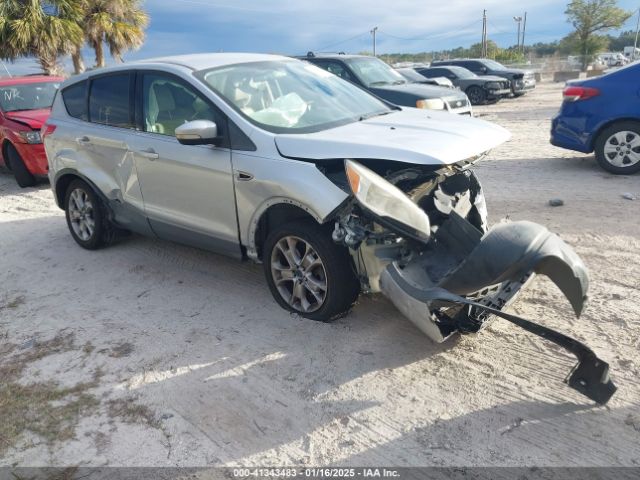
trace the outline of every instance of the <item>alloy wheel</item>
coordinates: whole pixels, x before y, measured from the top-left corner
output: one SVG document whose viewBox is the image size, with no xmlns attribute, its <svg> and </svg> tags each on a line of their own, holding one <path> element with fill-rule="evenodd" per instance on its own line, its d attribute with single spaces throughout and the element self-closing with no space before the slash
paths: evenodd
<svg viewBox="0 0 640 480">
<path fill-rule="evenodd" d="M 94 208 L 87 192 L 82 189 L 78 188 L 70 193 L 68 206 L 70 222 L 74 232 L 82 241 L 88 241 L 93 237 L 95 229 L 95 225 Z"/>
<path fill-rule="evenodd" d="M 604 147 L 604 158 L 612 165 L 619 167 L 629 167 L 640 163 L 640 135 L 631 131 L 620 131 L 610 136 L 606 141 Z"/>
<path fill-rule="evenodd" d="M 309 243 L 302 239 L 294 236 L 287 236 L 280 239 L 273 248 L 271 256 L 271 273 L 278 292 L 288 305 L 298 312 L 309 313 L 319 310 L 325 302 L 327 293 L 327 277 L 325 267 L 320 257 L 316 251 Z"/>
</svg>

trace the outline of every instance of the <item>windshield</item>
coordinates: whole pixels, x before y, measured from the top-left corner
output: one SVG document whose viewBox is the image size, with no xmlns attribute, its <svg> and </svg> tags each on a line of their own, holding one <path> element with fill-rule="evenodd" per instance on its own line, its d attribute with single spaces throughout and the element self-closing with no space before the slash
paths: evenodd
<svg viewBox="0 0 640 480">
<path fill-rule="evenodd" d="M 51 107 L 54 99 L 55 94 L 60 85 L 60 82 L 44 82 L 40 83 L 36 83 L 17 85 L 0 86 L 0 108 L 5 112 L 9 112 L 25 110 L 47 109 Z"/>
<path fill-rule="evenodd" d="M 305 62 L 293 60 L 289 61 L 273 61 L 239 64 L 207 70 L 196 74 L 209 87 L 220 96 L 232 107 L 255 124 L 274 133 L 308 133 L 327 129 L 390 112 L 392 111 L 386 104 L 354 85 L 320 68 Z"/>
<path fill-rule="evenodd" d="M 407 69 L 401 69 L 397 70 L 401 75 L 411 82 L 418 83 L 423 83 L 428 80 L 427 79 L 414 70 L 410 68 L 405 68 Z"/>
<path fill-rule="evenodd" d="M 460 79 L 470 79 L 475 78 L 478 76 L 477 75 L 465 68 L 461 67 L 447 67 Z"/>
<path fill-rule="evenodd" d="M 485 60 L 483 61 L 486 66 L 492 70 L 506 70 L 506 67 L 505 67 L 501 64 L 495 61 L 491 60 Z"/>
<path fill-rule="evenodd" d="M 363 57 L 359 58 L 352 58 L 345 60 L 361 82 L 368 87 L 372 87 L 386 85 L 400 85 L 408 82 L 402 76 L 385 63 L 377 58 Z"/>
</svg>

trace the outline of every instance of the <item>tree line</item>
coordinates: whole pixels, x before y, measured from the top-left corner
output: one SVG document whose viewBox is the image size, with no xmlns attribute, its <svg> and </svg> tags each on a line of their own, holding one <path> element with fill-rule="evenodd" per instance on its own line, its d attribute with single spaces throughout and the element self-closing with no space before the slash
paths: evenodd
<svg viewBox="0 0 640 480">
<path fill-rule="evenodd" d="M 523 52 L 515 46 L 500 48 L 493 40 L 488 42 L 488 58 L 507 63 L 521 63 L 531 54 L 538 56 L 569 55 L 578 55 L 582 60 L 584 68 L 599 53 L 607 50 L 622 51 L 624 47 L 635 45 L 635 31 L 626 31 L 616 36 L 604 33 L 622 27 L 635 12 L 626 11 L 618 7 L 616 0 L 571 0 L 566 9 L 567 21 L 573 25 L 574 31 L 560 40 L 547 43 L 539 42 L 525 47 Z M 481 56 L 482 45 L 478 43 L 467 48 L 461 47 L 447 50 L 407 54 L 398 53 L 379 56 L 390 64 L 401 62 L 429 62 L 435 59 L 450 58 L 477 58 Z"/>
<path fill-rule="evenodd" d="M 143 44 L 149 19 L 139 0 L 0 0 L 0 59 L 12 61 L 24 57 L 35 57 L 45 73 L 53 75 L 61 74 L 64 70 L 60 61 L 61 57 L 71 54 L 75 73 L 80 73 L 85 70 L 85 64 L 81 50 L 87 45 L 95 51 L 95 67 L 103 67 L 105 63 L 105 46 L 116 61 L 122 61 L 122 56 L 126 51 L 139 48 Z"/>
</svg>

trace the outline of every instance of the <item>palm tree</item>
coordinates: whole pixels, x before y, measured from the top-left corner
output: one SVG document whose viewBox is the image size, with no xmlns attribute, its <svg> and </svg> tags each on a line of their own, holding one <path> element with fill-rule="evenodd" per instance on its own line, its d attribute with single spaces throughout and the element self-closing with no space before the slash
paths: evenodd
<svg viewBox="0 0 640 480">
<path fill-rule="evenodd" d="M 141 5 L 141 0 L 78 0 L 82 2 L 83 18 L 81 22 L 87 43 L 95 50 L 95 67 L 105 67 L 105 59 L 104 48 L 105 44 L 109 47 L 110 55 L 121 63 L 123 53 L 128 50 L 139 48 L 143 44 L 145 37 L 145 28 L 148 23 L 148 17 Z M 79 42 L 75 47 L 72 56 L 76 73 L 81 72 L 84 68 L 81 50 L 83 42 Z"/>
<path fill-rule="evenodd" d="M 60 56 L 72 52 L 77 44 L 82 41 L 83 35 L 82 29 L 78 23 L 81 17 L 81 11 L 77 0 L 49 0 L 45 3 L 38 0 L 0 0 L 0 58 L 11 61 L 21 57 L 36 56 L 43 70 L 48 74 L 59 74 L 63 71 L 58 61 Z"/>
</svg>

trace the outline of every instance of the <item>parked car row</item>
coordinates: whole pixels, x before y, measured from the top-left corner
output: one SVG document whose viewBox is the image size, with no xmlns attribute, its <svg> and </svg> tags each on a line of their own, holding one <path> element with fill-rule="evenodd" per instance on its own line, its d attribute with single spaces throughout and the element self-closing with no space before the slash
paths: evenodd
<svg viewBox="0 0 640 480">
<path fill-rule="evenodd" d="M 472 116 L 472 105 L 465 93 L 438 85 L 431 85 L 426 82 L 417 83 L 408 79 L 380 59 L 373 57 L 361 55 L 329 54 L 316 55 L 310 52 L 306 56 L 297 58 L 313 64 L 330 72 L 364 89 L 389 103 L 400 106 L 434 110 L 442 110 L 457 114 Z"/>
<path fill-rule="evenodd" d="M 478 105 L 497 102 L 502 98 L 510 96 L 520 96 L 536 87 L 535 77 L 533 73 L 514 69 L 509 69 L 494 61 L 485 59 L 460 59 L 458 60 L 448 60 L 434 61 L 430 66 L 419 64 L 409 67 L 404 67 L 398 71 L 407 78 L 416 81 L 415 73 L 424 78 L 431 79 L 446 78 L 457 88 L 466 93 L 472 105 Z"/>
<path fill-rule="evenodd" d="M 434 66 L 436 67 L 420 68 L 416 69 L 416 72 L 428 78 L 442 76 L 449 79 L 455 86 L 466 93 L 472 104 L 477 105 L 496 102 L 502 98 L 508 96 L 512 93 L 510 81 L 501 77 L 493 76 L 479 76 L 463 67 L 455 66 Z"/>
<path fill-rule="evenodd" d="M 462 67 L 479 76 L 485 76 L 487 75 L 504 78 L 510 82 L 511 94 L 517 97 L 525 94 L 536 87 L 536 82 L 534 72 L 506 67 L 498 62 L 488 59 L 454 59 L 452 60 L 442 60 L 432 62 L 431 67 L 454 66 Z"/>
</svg>

